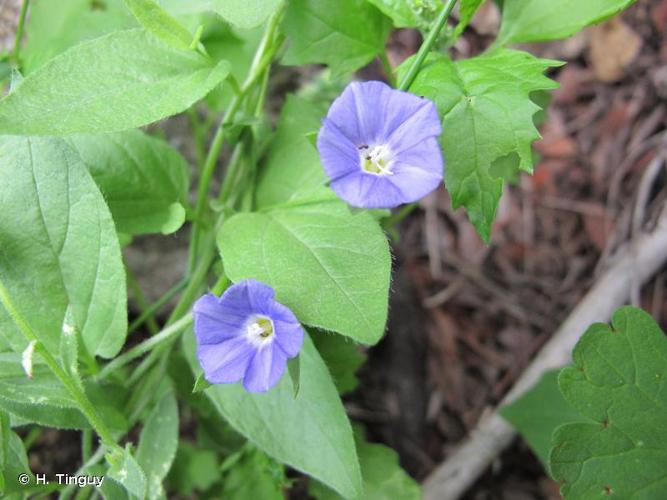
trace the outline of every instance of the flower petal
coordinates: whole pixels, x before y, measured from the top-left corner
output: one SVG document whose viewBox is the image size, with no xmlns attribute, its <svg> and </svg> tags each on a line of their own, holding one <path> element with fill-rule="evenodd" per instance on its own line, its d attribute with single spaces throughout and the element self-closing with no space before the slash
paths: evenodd
<svg viewBox="0 0 667 500">
<path fill-rule="evenodd" d="M 257 351 L 250 363 L 245 374 L 244 381 L 244 387 L 249 392 L 265 392 L 278 383 L 284 372 L 286 367 L 287 358 L 281 349 L 275 349 L 274 346 L 268 346 Z"/>
<path fill-rule="evenodd" d="M 198 345 L 197 350 L 197 355 L 199 362 L 203 369 L 205 378 L 209 383 L 232 383 L 237 382 L 242 379 L 256 350 L 245 338 L 240 336 L 223 341 L 217 344 L 212 344 Z"/>
<path fill-rule="evenodd" d="M 414 95 L 408 94 L 412 102 L 410 108 L 397 112 L 396 117 L 400 116 L 401 121 L 397 120 L 393 128 L 388 129 L 386 139 L 389 146 L 394 155 L 399 155 L 404 151 L 415 146 L 428 138 L 437 137 L 442 133 L 442 125 L 436 107 L 430 100 L 424 99 L 420 99 Z"/>
<path fill-rule="evenodd" d="M 359 153 L 356 145 L 351 142 L 341 131 L 332 120 L 325 119 L 322 127 L 318 135 L 317 146 L 322 164 L 328 177 L 333 180 L 344 176 L 351 173 L 355 173 L 361 171 Z"/>
<path fill-rule="evenodd" d="M 382 177 L 360 171 L 360 172 L 346 176 L 331 182 L 331 187 L 338 196 L 354 207 L 369 208 L 392 208 L 400 205 L 406 202 L 405 197 L 399 188 L 390 181 L 391 176 L 386 176 Z"/>
<path fill-rule="evenodd" d="M 193 306 L 194 326 L 194 330 L 199 344 L 213 344 L 240 334 L 247 319 L 248 315 L 247 307 L 240 310 L 225 303 L 222 298 L 219 298 L 212 294 L 206 294 L 198 299 Z"/>
</svg>

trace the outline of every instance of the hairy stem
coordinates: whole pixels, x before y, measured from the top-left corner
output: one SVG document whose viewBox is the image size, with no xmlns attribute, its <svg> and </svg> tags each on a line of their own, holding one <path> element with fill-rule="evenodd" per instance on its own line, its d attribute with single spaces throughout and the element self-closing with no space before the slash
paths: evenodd
<svg viewBox="0 0 667 500">
<path fill-rule="evenodd" d="M 442 29 L 446 23 L 457 0 L 447 0 L 446 4 L 438 17 L 434 23 L 433 27 L 422 44 L 415 59 L 407 72 L 399 84 L 398 89 L 404 91 L 408 90 L 418 73 L 424 61 L 438 37 Z"/>
<path fill-rule="evenodd" d="M 247 77 L 239 94 L 232 98 L 229 107 L 219 125 L 205 161 L 197 192 L 197 197 L 190 250 L 190 257 L 188 269 L 191 273 L 194 269 L 200 244 L 203 220 L 211 180 L 218 162 L 218 157 L 225 140 L 227 128 L 232 122 L 243 101 L 257 81 L 259 80 L 267 66 L 271 64 L 276 51 L 275 35 L 279 21 L 282 17 L 286 4 L 281 7 L 270 19 L 252 63 Z"/>
<path fill-rule="evenodd" d="M 192 314 L 188 313 L 177 321 L 167 327 L 157 334 L 147 339 L 114 359 L 103 368 L 96 377 L 96 379 L 103 379 L 109 376 L 111 373 L 124 366 L 145 353 L 157 347 L 166 343 L 171 339 L 176 336 L 184 329 L 188 327 L 193 321 Z"/>
<path fill-rule="evenodd" d="M 5 308 L 28 342 L 35 342 L 35 351 L 41 355 L 49 368 L 67 390 L 76 402 L 79 408 L 99 436 L 103 444 L 110 448 L 119 448 L 106 424 L 101 418 L 81 387 L 59 364 L 56 360 L 40 341 L 38 337 L 16 308 L 4 284 L 0 280 L 0 302 Z"/>
</svg>

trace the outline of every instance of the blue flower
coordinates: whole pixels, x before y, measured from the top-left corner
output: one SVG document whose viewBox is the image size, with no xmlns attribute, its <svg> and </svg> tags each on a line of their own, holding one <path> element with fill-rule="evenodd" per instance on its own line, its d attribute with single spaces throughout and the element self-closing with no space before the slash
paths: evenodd
<svg viewBox="0 0 667 500">
<path fill-rule="evenodd" d="M 341 95 L 332 104 L 318 136 L 317 145 L 324 168 L 331 181 L 331 187 L 338 196 L 353 206 L 367 208 L 392 208 L 402 204 L 417 201 L 437 188 L 442 183 L 444 166 L 438 139 L 441 132 L 441 123 L 435 106 L 431 101 L 406 92 L 395 90 L 381 82 L 355 82 L 348 85 Z"/>
<path fill-rule="evenodd" d="M 250 392 L 265 392 L 275 385 L 283 375 L 288 359 L 298 355 L 304 340 L 304 331 L 294 315 L 287 307 L 274 300 L 275 291 L 269 286 L 254 280 L 245 280 L 232 286 L 219 298 L 209 293 L 198 299 L 193 308 L 195 334 L 197 345 L 197 356 L 207 381 L 214 384 L 234 383 L 242 380 L 246 390 Z"/>
</svg>

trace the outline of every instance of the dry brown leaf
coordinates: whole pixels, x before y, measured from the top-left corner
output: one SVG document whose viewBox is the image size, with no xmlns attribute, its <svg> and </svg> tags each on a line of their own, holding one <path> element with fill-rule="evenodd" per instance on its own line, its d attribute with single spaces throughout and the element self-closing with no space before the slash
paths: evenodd
<svg viewBox="0 0 667 500">
<path fill-rule="evenodd" d="M 590 58 L 596 78 L 603 82 L 614 82 L 620 80 L 624 75 L 626 70 L 638 54 L 642 45 L 642 41 L 638 34 L 619 18 L 614 18 L 609 21 L 593 28 L 592 32 L 590 50 Z"/>
</svg>

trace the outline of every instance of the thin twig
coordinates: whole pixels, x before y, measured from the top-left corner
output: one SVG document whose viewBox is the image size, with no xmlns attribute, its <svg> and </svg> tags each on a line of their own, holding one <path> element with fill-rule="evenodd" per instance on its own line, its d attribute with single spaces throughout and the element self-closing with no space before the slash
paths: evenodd
<svg viewBox="0 0 667 500">
<path fill-rule="evenodd" d="M 663 266 L 667 260 L 667 208 L 664 208 L 655 229 L 650 233 L 642 235 L 620 249 L 612 264 L 599 279 L 549 341 L 500 403 L 499 407 L 509 404 L 531 389 L 546 371 L 564 366 L 570 361 L 571 351 L 582 334 L 591 323 L 602 321 L 608 321 L 614 310 L 628 301 L 629 291 L 628 282 L 635 277 L 640 282 L 645 282 Z M 424 499 L 429 500 L 457 500 L 483 472 L 500 452 L 509 445 L 515 436 L 515 431 L 500 415 L 497 409 L 481 419 L 476 428 L 459 448 L 432 472 L 424 482 Z"/>
</svg>

